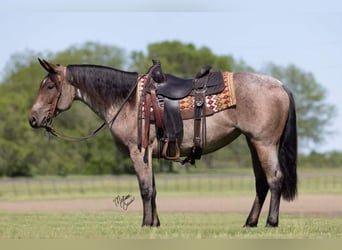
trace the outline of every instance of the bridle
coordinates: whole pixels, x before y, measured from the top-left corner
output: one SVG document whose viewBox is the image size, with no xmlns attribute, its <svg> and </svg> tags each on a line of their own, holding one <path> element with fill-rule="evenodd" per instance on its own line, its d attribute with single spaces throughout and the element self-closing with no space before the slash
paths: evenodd
<svg viewBox="0 0 342 250">
<path fill-rule="evenodd" d="M 56 113 L 57 105 L 61 96 L 64 83 L 64 74 L 61 75 L 61 80 L 55 77 L 49 76 L 51 80 L 55 83 L 57 91 L 57 93 L 50 105 L 49 111 L 46 119 L 47 121 L 47 127 L 52 121 L 52 120 L 56 115 Z M 55 82 L 58 81 L 58 83 Z"/>
</svg>

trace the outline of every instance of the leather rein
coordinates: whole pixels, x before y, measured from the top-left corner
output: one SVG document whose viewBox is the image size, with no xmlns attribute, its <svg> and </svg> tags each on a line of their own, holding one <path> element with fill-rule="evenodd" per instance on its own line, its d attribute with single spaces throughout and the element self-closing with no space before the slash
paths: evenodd
<svg viewBox="0 0 342 250">
<path fill-rule="evenodd" d="M 89 134 L 90 135 L 79 137 L 73 137 L 62 134 L 55 130 L 51 125 L 53 116 L 54 116 L 58 102 L 62 93 L 62 87 L 63 81 L 60 82 L 62 82 L 55 99 L 51 104 L 51 106 L 50 111 L 48 116 L 48 120 L 50 120 L 45 127 L 44 127 L 47 133 L 64 140 L 72 142 L 80 142 L 91 138 L 96 136 L 98 134 L 103 131 L 107 124 L 107 122 L 106 121 L 102 123 L 99 127 Z M 122 110 L 124 106 L 128 101 L 128 100 L 132 95 L 138 84 L 140 80 L 144 75 L 140 77 L 139 77 L 127 96 L 122 103 L 119 108 L 115 115 L 113 117 L 107 125 L 111 127 Z"/>
</svg>

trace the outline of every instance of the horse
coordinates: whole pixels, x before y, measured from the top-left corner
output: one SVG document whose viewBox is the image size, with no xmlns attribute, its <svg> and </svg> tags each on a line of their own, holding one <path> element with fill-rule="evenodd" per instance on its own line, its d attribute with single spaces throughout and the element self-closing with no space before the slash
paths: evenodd
<svg viewBox="0 0 342 250">
<path fill-rule="evenodd" d="M 233 73 L 237 106 L 212 114 L 206 118 L 207 136 L 203 154 L 211 153 L 229 144 L 241 135 L 245 136 L 250 151 L 255 179 L 256 196 L 243 227 L 257 227 L 260 213 L 267 195 L 270 190 L 270 204 L 266 223 L 266 227 L 277 227 L 279 222 L 279 212 L 281 196 L 285 201 L 293 201 L 297 194 L 297 130 L 295 105 L 293 93 L 278 80 L 270 76 L 248 72 Z M 159 227 L 160 223 L 157 211 L 156 198 L 157 193 L 154 172 L 152 165 L 152 158 L 158 157 L 158 142 L 155 128 L 151 126 L 149 139 L 147 148 L 137 149 L 137 126 L 139 97 L 136 84 L 140 76 L 137 72 L 127 72 L 106 66 L 85 64 L 64 66 L 39 59 L 41 66 L 47 71 L 47 75 L 42 79 L 37 95 L 29 116 L 29 123 L 32 128 L 48 128 L 52 121 L 58 114 L 69 109 L 74 101 L 78 100 L 86 105 L 102 119 L 111 132 L 114 142 L 125 149 L 133 163 L 138 182 L 143 205 L 143 213 L 142 226 Z M 194 123 L 190 120 L 184 120 L 184 137 L 180 147 L 180 153 L 182 157 L 187 155 L 193 144 L 192 138 Z M 147 154 L 148 160 L 144 159 Z"/>
</svg>

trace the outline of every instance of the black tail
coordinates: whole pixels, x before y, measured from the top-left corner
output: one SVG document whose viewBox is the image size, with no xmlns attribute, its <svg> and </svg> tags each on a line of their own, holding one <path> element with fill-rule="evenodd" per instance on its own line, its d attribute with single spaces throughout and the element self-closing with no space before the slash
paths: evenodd
<svg viewBox="0 0 342 250">
<path fill-rule="evenodd" d="M 282 135 L 280 140 L 279 151 L 279 159 L 280 167 L 284 177 L 282 187 L 282 197 L 286 200 L 290 201 L 295 199 L 297 192 L 297 137 L 297 127 L 296 116 L 295 103 L 294 98 L 290 90 L 288 90 L 284 85 L 284 88 L 288 94 L 290 102 L 289 109 L 288 117 L 285 128 Z"/>
</svg>

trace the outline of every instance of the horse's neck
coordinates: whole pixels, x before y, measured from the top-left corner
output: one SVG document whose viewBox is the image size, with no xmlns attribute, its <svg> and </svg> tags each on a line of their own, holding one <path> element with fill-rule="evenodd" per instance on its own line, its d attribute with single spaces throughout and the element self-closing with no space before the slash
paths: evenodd
<svg viewBox="0 0 342 250">
<path fill-rule="evenodd" d="M 128 102 L 127 105 L 128 107 L 122 109 L 121 111 L 121 103 L 120 105 L 116 104 L 114 104 L 108 107 L 98 103 L 96 100 L 96 98 L 92 98 L 88 93 L 83 92 L 79 89 L 76 89 L 76 93 L 75 100 L 79 100 L 85 104 L 95 113 L 103 120 L 109 123 L 111 123 L 113 118 L 116 117 L 118 112 L 122 113 L 126 112 L 130 112 L 130 117 L 136 113 L 131 110 L 131 107 Z"/>
<path fill-rule="evenodd" d="M 93 98 L 87 93 L 81 91 L 80 89 L 76 88 L 76 93 L 75 100 L 78 100 L 84 103 L 85 104 L 95 113 L 102 119 L 106 121 L 107 121 L 108 114 L 109 112 L 108 110 L 103 108 L 100 104 L 96 102 L 94 98 Z"/>
</svg>

